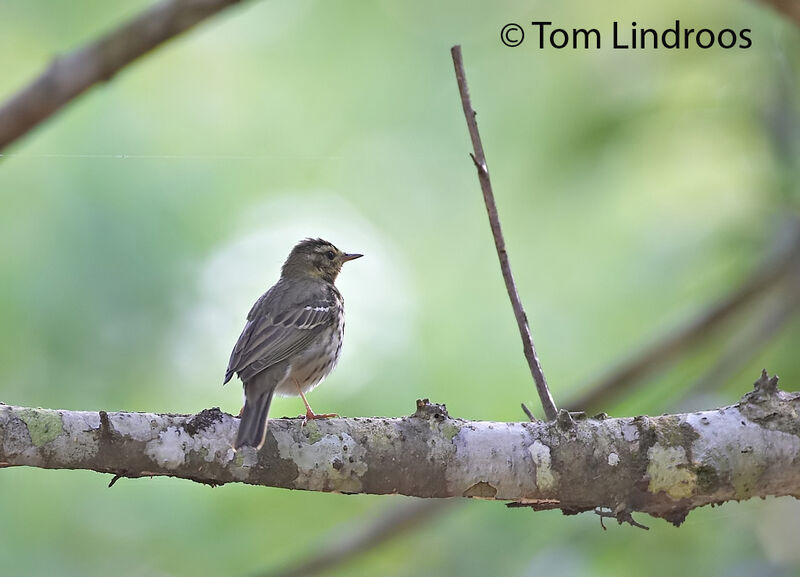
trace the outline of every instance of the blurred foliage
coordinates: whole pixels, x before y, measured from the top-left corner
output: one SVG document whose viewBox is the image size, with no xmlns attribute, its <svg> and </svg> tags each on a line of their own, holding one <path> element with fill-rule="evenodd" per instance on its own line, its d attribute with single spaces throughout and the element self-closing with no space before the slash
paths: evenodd
<svg viewBox="0 0 800 577">
<path fill-rule="evenodd" d="M 249 1 L 169 44 L 83 97 L 6 153 L 0 164 L 0 276 L 0 400 L 11 404 L 94 410 L 194 411 L 216 405 L 236 414 L 241 397 L 237 385 L 220 387 L 227 358 L 251 302 L 276 279 L 279 264 L 297 238 L 318 234 L 369 257 L 348 266 L 340 282 L 348 306 L 348 333 L 341 367 L 310 398 L 317 410 L 353 415 L 408 415 L 420 396 L 446 403 L 455 417 L 520 420 L 519 402 L 536 403 L 500 275 L 474 172 L 448 48 L 461 42 L 512 261 L 544 367 L 557 401 L 573 395 L 595 375 L 738 284 L 768 249 L 784 217 L 799 208 L 798 30 L 755 2 L 689 1 L 631 6 L 629 2 L 491 3 Z M 242 486 L 208 487 L 167 479 L 123 481 L 106 490 L 107 478 L 94 473 L 8 469 L 0 472 L 0 556 L 3 575 L 245 575 L 304 557 L 343 523 L 377 513 L 397 499 L 305 493 Z M 471 502 L 419 531 L 359 559 L 336 574 L 424 575 L 652 574 L 790 575 L 799 571 L 797 502 L 740 503 L 693 513 L 681 530 L 650 519 L 651 532 L 613 525 L 604 533 L 595 517 L 508 510 L 499 503 Z M 3 0 L 0 24 L 0 98 L 10 95 L 57 54 L 82 44 L 136 13 L 149 2 Z M 611 27 L 612 20 L 666 28 L 677 18 L 692 26 L 753 28 L 750 50 L 539 51 L 530 43 L 511 50 L 498 41 L 502 24 L 544 19 L 566 26 Z M 607 411 L 616 414 L 672 411 L 682 392 L 718 359 L 731 335 L 751 320 L 746 314 L 720 336 Z M 794 322 L 706 403 L 734 403 L 766 365 L 791 390 L 800 383 L 800 327 Z M 272 415 L 300 413 L 299 399 L 278 399 Z"/>
</svg>

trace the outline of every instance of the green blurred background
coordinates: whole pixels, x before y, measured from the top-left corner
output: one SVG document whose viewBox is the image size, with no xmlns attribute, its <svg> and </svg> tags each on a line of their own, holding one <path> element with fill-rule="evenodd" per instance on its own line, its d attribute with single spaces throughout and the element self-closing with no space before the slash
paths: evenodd
<svg viewBox="0 0 800 577">
<path fill-rule="evenodd" d="M 265 0 L 233 8 L 128 68 L 110 83 L 93 90 L 8 151 L 0 163 L 0 400 L 9 404 L 69 409 L 192 412 L 215 405 L 235 415 L 242 399 L 239 383 L 220 387 L 228 356 L 251 302 L 276 280 L 280 263 L 296 240 L 313 234 L 368 256 L 345 269 L 339 283 L 348 306 L 348 331 L 340 368 L 309 398 L 316 410 L 351 416 L 410 414 L 421 396 L 446 403 L 453 417 L 519 421 L 521 400 L 540 412 L 497 263 L 474 169 L 448 48 L 461 43 L 514 270 L 555 400 L 574 398 L 599 374 L 735 288 L 767 253 L 800 199 L 797 73 L 800 69 L 798 28 L 760 5 L 746 1 L 672 2 L 388 2 Z M 0 471 L 0 575 L 245 575 L 298 563 L 332 538 L 399 504 L 404 498 L 330 495 L 235 485 L 212 488 L 172 479 L 122 480 L 107 490 L 108 475 L 18 468 Z M 335 570 L 334 575 L 593 575 L 651 574 L 799 575 L 799 502 L 784 499 L 741 503 L 693 512 L 681 529 L 642 516 L 651 532 L 611 524 L 604 533 L 595 516 L 508 510 L 499 502 L 465 502 L 424 526 Z M 800 389 L 800 325 L 790 321 L 718 386 L 687 397 L 686 391 L 791 291 L 784 290 L 738 316 L 726 329 L 603 410 L 616 415 L 706 408 L 737 401 L 764 367 L 779 374 L 786 389 Z M 0 6 L 0 98 L 8 97 L 59 53 L 74 48 L 132 16 L 150 2 L 3 0 Z M 678 19 L 695 28 L 752 28 L 753 47 L 747 50 L 539 51 L 530 42 L 512 50 L 499 43 L 501 25 L 538 19 L 608 30 L 615 19 L 663 29 Z M 303 404 L 291 398 L 276 400 L 271 415 L 298 415 Z"/>
</svg>

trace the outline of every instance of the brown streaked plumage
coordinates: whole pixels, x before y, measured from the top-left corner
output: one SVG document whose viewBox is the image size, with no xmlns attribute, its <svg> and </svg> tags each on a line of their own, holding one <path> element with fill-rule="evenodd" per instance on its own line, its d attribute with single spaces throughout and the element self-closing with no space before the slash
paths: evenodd
<svg viewBox="0 0 800 577">
<path fill-rule="evenodd" d="M 234 449 L 250 446 L 260 449 L 265 439 L 268 412 L 274 394 L 300 395 L 306 407 L 306 419 L 333 417 L 329 414 L 316 415 L 304 397 L 334 369 L 340 355 L 344 328 L 343 298 L 334 284 L 344 262 L 363 256 L 343 252 L 327 241 L 320 239 L 306 239 L 295 245 L 284 264 L 279 281 L 258 299 L 248 314 L 247 322 L 232 352 L 225 377 L 226 384 L 236 372 L 244 384 L 245 400 Z"/>
</svg>

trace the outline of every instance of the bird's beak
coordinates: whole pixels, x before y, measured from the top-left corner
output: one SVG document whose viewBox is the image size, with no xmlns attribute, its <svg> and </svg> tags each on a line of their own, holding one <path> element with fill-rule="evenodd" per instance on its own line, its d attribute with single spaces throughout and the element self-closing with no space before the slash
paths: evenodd
<svg viewBox="0 0 800 577">
<path fill-rule="evenodd" d="M 345 262 L 353 260 L 360 258 L 365 255 L 362 254 L 352 253 L 345 253 L 342 257 L 342 262 Z"/>
</svg>

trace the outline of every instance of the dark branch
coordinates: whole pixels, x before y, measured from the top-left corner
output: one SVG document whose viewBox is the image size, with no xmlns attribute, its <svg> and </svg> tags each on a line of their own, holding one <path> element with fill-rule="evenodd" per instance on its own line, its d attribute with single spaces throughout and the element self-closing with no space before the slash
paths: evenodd
<svg viewBox="0 0 800 577">
<path fill-rule="evenodd" d="M 65 105 L 94 85 L 109 80 L 130 63 L 172 38 L 188 30 L 203 20 L 232 5 L 237 4 L 240 0 L 165 0 L 147 9 L 136 17 L 99 39 L 66 55 L 56 58 L 48 68 L 28 85 L 10 98 L 0 108 L 0 150 L 4 150 L 12 143 L 52 115 Z"/>
<path fill-rule="evenodd" d="M 551 421 L 556 419 L 558 411 L 551 395 L 534 346 L 527 318 L 514 281 L 502 232 L 483 148 L 475 117 L 476 113 L 472 107 L 461 54 L 461 49 L 458 45 L 450 48 L 463 109 L 474 151 L 471 156 L 476 168 L 501 268 L 502 274 L 513 309 L 523 343 L 523 348 L 546 418 Z"/>
<path fill-rule="evenodd" d="M 363 520 L 349 528 L 337 529 L 336 536 L 324 545 L 321 550 L 313 549 L 313 553 L 304 561 L 284 570 L 264 573 L 264 577 L 310 577 L 344 565 L 363 552 L 371 549 L 399 535 L 412 531 L 429 520 L 451 509 L 457 503 L 452 500 L 417 499 L 409 503 L 402 503 L 381 514 L 374 520 Z"/>
<path fill-rule="evenodd" d="M 706 391 L 712 391 L 720 387 L 756 358 L 795 317 L 800 306 L 800 279 L 787 286 L 786 294 L 780 295 L 777 300 L 763 316 L 757 319 L 755 325 L 742 330 L 730 344 L 712 367 L 680 396 L 684 399 L 690 399 Z"/>
<path fill-rule="evenodd" d="M 601 409 L 619 395 L 627 391 L 638 381 L 688 351 L 694 350 L 699 344 L 717 331 L 736 314 L 776 287 L 800 267 L 800 224 L 793 219 L 780 234 L 773 251 L 742 284 L 683 326 L 663 336 L 599 379 L 583 387 L 585 393 L 569 403 L 569 407 L 576 409 Z"/>
<path fill-rule="evenodd" d="M 761 0 L 762 3 L 770 6 L 775 10 L 793 21 L 796 25 L 800 25 L 800 3 L 796 0 Z"/>
</svg>

